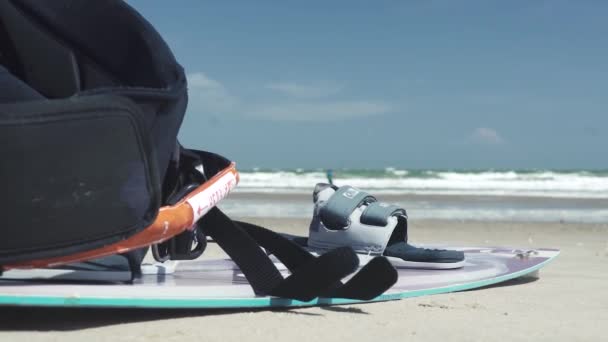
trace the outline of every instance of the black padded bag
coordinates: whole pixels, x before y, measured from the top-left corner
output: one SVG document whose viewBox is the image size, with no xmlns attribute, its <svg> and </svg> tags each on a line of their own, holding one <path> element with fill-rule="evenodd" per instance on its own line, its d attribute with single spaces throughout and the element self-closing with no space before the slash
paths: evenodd
<svg viewBox="0 0 608 342">
<path fill-rule="evenodd" d="M 172 193 L 179 190 L 175 168 L 180 149 L 177 138 L 187 103 L 186 76 L 166 44 L 149 23 L 123 1 L 115 0 L 91 1 L 56 0 L 50 1 L 22 0 L 2 0 L 0 6 L 0 176 L 3 181 L 0 209 L 3 219 L 0 242 L 0 265 L 72 254 L 111 244 L 129 237 L 151 224 Z"/>
</svg>

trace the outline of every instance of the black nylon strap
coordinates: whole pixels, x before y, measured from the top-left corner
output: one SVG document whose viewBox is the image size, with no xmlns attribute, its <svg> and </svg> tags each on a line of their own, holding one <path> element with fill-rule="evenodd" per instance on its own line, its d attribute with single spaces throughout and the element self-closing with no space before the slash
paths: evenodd
<svg viewBox="0 0 608 342">
<path fill-rule="evenodd" d="M 289 243 L 276 243 L 277 239 L 268 239 L 263 243 L 277 251 L 294 268 L 290 276 L 284 279 L 271 260 L 263 251 L 255 240 L 241 227 L 232 221 L 216 207 L 211 210 L 204 218 L 204 225 L 200 225 L 206 234 L 213 238 L 218 244 L 233 260 L 241 270 L 256 293 L 263 295 L 270 295 L 306 301 L 310 301 L 334 286 L 343 278 L 356 271 L 359 263 L 358 257 L 351 248 L 345 247 L 333 250 L 318 258 L 309 256 L 313 259 L 303 260 L 303 253 L 293 251 L 301 251 L 300 247 L 287 241 Z M 268 236 L 273 234 L 282 239 L 279 235 L 271 232 Z"/>
<path fill-rule="evenodd" d="M 320 296 L 338 283 L 343 278 L 356 271 L 359 264 L 358 258 L 353 250 L 347 247 L 339 247 L 319 257 L 315 257 L 310 261 L 299 267 L 276 288 L 271 294 L 282 297 L 295 298 L 294 293 L 302 298 L 310 298 L 310 300 Z"/>
<path fill-rule="evenodd" d="M 304 264 L 315 258 L 314 256 L 302 248 L 294 242 L 270 230 L 250 223 L 239 221 L 233 221 L 243 228 L 259 245 L 267 250 L 271 254 L 275 256 L 291 271 L 293 271 Z"/>
<path fill-rule="evenodd" d="M 272 262 L 252 238 L 238 226 L 231 222 L 231 220 L 216 207 L 208 212 L 199 222 L 200 226 L 206 234 L 213 238 L 219 245 L 232 259 L 239 267 L 251 285 L 255 292 L 264 295 L 271 294 L 276 287 L 283 281 L 283 278 Z"/>
<path fill-rule="evenodd" d="M 331 287 L 325 289 L 322 293 L 322 297 L 335 297 L 365 300 L 373 299 L 387 290 L 397 281 L 398 275 L 395 269 L 385 257 L 377 257 L 373 259 L 345 284 L 340 281 L 336 281 Z M 262 227 L 250 223 L 239 221 L 234 221 L 239 225 L 264 248 L 271 254 L 278 258 L 289 270 L 293 271 L 297 269 L 302 265 L 316 259 L 314 256 L 299 246 L 298 244 L 284 236 Z M 319 259 L 326 257 L 328 253 L 322 255 Z M 329 252 L 332 253 L 336 250 Z"/>
<path fill-rule="evenodd" d="M 371 300 L 383 293 L 395 284 L 398 279 L 398 274 L 396 270 L 385 257 L 376 257 L 367 264 L 347 282 L 343 285 L 330 290 L 324 293 L 323 296 L 330 297 L 349 298 L 363 300 Z"/>
</svg>

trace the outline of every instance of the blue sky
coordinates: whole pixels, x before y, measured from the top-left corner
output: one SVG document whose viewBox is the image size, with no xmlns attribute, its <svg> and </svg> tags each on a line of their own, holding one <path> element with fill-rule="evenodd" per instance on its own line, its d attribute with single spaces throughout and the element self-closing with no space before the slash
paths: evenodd
<svg viewBox="0 0 608 342">
<path fill-rule="evenodd" d="M 608 1 L 381 1 L 159 1 L 139 0 L 128 2 L 147 18 L 165 38 L 189 76 L 190 105 L 180 136 L 184 145 L 221 153 L 236 161 L 240 167 L 358 168 L 510 168 L 608 169 L 608 19 Z"/>
</svg>

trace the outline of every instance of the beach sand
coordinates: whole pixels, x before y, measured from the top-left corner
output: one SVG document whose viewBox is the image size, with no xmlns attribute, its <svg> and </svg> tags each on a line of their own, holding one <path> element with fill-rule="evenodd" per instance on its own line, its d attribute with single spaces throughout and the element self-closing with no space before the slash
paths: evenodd
<svg viewBox="0 0 608 342">
<path fill-rule="evenodd" d="M 465 245 L 533 247 L 552 247 L 561 249 L 562 253 L 554 262 L 542 270 L 537 281 L 512 281 L 503 285 L 463 292 L 437 295 L 381 303 L 284 310 L 235 311 L 184 310 L 121 310 L 0 308 L 0 341 L 222 341 L 482 341 L 605 341 L 608 322 L 608 224 L 473 222 L 443 221 L 410 221 L 410 240 L 420 243 L 444 243 Z M 288 233 L 306 234 L 307 221 L 298 219 L 256 219 L 249 220 Z M 205 254 L 209 257 L 222 255 L 215 245 Z"/>
</svg>

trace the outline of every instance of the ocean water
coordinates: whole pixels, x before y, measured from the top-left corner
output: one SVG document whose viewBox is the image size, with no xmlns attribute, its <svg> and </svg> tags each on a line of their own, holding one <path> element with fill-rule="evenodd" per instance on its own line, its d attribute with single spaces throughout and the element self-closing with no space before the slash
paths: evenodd
<svg viewBox="0 0 608 342">
<path fill-rule="evenodd" d="M 423 219 L 575 222 L 608 223 L 608 170 L 572 170 L 568 171 L 548 170 L 405 170 L 388 168 L 381 170 L 333 170 L 333 176 L 335 185 L 351 185 L 367 191 L 381 200 L 399 204 L 407 209 L 410 218 Z M 316 183 L 328 181 L 324 170 L 242 170 L 240 182 L 234 194 L 220 206 L 232 215 L 254 217 L 290 217 L 307 218 L 312 214 L 311 194 Z"/>
<path fill-rule="evenodd" d="M 404 170 L 388 168 L 382 170 L 334 170 L 334 181 L 337 185 L 344 184 L 352 185 L 376 194 L 409 194 L 466 195 L 525 196 L 587 198 L 608 198 L 608 171 L 585 171 L 517 170 L 497 171 L 493 170 L 477 171 L 425 170 Z M 247 170 L 242 172 L 238 190 L 247 192 L 308 193 L 316 183 L 327 182 L 326 172 L 319 170 Z"/>
</svg>

